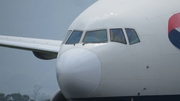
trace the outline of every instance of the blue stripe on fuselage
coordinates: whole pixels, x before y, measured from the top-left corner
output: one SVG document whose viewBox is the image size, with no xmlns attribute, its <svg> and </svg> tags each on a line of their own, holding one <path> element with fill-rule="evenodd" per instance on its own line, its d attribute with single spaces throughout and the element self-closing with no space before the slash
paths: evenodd
<svg viewBox="0 0 180 101">
<path fill-rule="evenodd" d="M 169 36 L 169 40 L 170 38 L 171 43 L 179 49 L 180 49 L 180 31 L 179 33 L 176 29 L 172 29 L 174 30 L 170 31 Z"/>
</svg>

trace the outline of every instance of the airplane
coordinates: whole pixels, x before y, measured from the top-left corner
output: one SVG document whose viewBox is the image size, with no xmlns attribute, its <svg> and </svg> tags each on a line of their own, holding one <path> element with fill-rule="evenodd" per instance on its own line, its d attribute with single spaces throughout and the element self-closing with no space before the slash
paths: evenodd
<svg viewBox="0 0 180 101">
<path fill-rule="evenodd" d="M 65 38 L 61 41 L 55 40 L 39 39 L 8 36 L 0 36 L 0 46 L 14 48 L 33 51 L 35 56 L 40 59 L 48 60 L 57 58 L 57 66 L 56 70 L 57 74 L 57 79 L 60 89 L 60 90 L 52 99 L 52 101 L 128 101 L 165 101 L 180 100 L 180 83 L 179 79 L 180 63 L 180 7 L 179 5 L 180 1 L 176 0 L 98 0 L 78 16 L 69 27 Z"/>
</svg>

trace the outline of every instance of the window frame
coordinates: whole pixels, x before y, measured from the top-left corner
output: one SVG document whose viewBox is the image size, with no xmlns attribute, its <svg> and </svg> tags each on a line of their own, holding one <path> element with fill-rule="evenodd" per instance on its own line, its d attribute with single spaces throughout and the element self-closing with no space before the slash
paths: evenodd
<svg viewBox="0 0 180 101">
<path fill-rule="evenodd" d="M 85 31 L 82 39 L 81 42 L 87 44 L 91 43 L 92 44 L 96 44 L 103 43 L 107 43 L 109 39 L 108 34 L 108 30 L 106 29 L 96 29 L 94 30 L 89 30 Z M 106 32 L 106 39 L 108 39 L 104 42 L 83 42 L 86 36 L 87 31 L 88 32 L 101 31 L 101 30 L 105 30 Z"/>
<path fill-rule="evenodd" d="M 73 31 L 74 30 L 68 30 L 66 33 L 65 37 L 62 43 L 62 44 L 66 44 L 66 43 L 69 38 L 69 37 Z"/>
<path fill-rule="evenodd" d="M 124 31 L 124 28 L 110 28 L 109 31 L 109 40 L 110 42 L 114 42 L 122 44 L 127 45 L 127 40 L 126 35 Z M 114 29 L 121 29 L 124 36 L 125 42 L 125 43 L 118 42 L 114 41 L 111 41 L 111 30 L 113 30 Z"/>
<path fill-rule="evenodd" d="M 82 30 L 75 30 L 77 29 L 73 30 L 72 31 L 69 36 L 66 40 L 65 43 L 66 45 L 77 44 L 81 42 L 81 38 L 83 37 L 84 31 Z M 82 32 L 81 36 L 79 40 L 79 42 L 75 43 L 67 43 L 69 39 L 74 31 L 77 31 Z"/>
<path fill-rule="evenodd" d="M 134 28 L 124 28 L 124 30 L 126 34 L 126 35 L 129 45 L 132 45 L 140 43 L 141 41 L 137 32 Z M 126 29 L 129 29 L 134 30 L 136 34 L 139 41 L 135 43 L 133 43 L 131 44 L 127 33 Z"/>
</svg>

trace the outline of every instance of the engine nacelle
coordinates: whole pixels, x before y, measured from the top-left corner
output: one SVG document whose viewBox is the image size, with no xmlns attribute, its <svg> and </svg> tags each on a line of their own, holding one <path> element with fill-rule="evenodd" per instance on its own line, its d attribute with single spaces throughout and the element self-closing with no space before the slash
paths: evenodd
<svg viewBox="0 0 180 101">
<path fill-rule="evenodd" d="M 41 52 L 37 52 L 33 51 L 33 54 L 38 58 L 44 60 L 49 60 L 57 58 L 57 53 L 49 53 Z"/>
<path fill-rule="evenodd" d="M 67 101 L 63 94 L 62 94 L 60 90 L 59 90 L 51 100 L 52 101 Z"/>
</svg>

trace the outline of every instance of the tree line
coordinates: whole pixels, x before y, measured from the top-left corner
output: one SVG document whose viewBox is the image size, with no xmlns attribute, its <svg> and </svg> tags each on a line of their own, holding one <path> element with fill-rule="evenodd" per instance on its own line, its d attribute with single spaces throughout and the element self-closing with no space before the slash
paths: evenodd
<svg viewBox="0 0 180 101">
<path fill-rule="evenodd" d="M 4 93 L 0 93 L 0 101 L 35 101 L 35 100 L 31 98 L 27 95 L 22 95 L 19 93 L 14 93 L 5 95 Z M 50 101 L 50 99 L 45 99 L 47 100 L 40 100 L 43 101 Z"/>
</svg>

